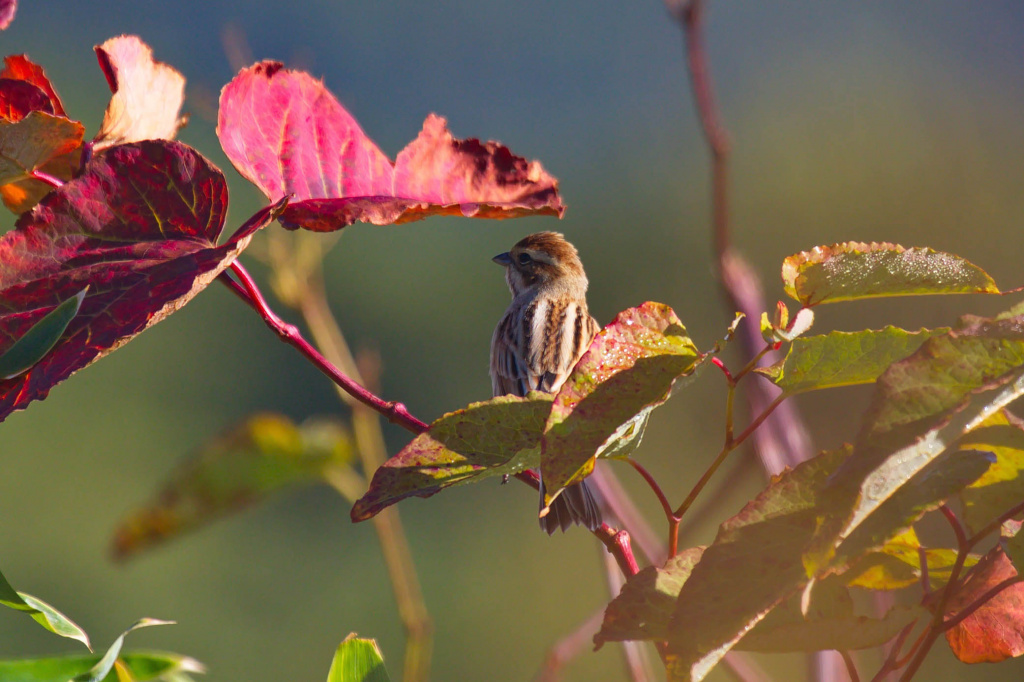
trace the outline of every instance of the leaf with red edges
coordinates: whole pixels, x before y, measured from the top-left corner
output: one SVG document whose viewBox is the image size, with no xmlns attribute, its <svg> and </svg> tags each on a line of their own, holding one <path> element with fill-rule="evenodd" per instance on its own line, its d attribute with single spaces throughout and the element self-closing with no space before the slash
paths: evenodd
<svg viewBox="0 0 1024 682">
<path fill-rule="evenodd" d="M 0 77 L 0 120 L 12 122 L 20 121 L 32 111 L 40 111 L 50 114 L 54 114 L 52 104 L 44 91 L 30 82 L 3 77 Z"/>
<path fill-rule="evenodd" d="M 248 243 L 248 236 L 216 246 L 226 213 L 227 187 L 220 171 L 188 146 L 160 140 L 120 146 L 93 160 L 81 176 L 62 186 L 19 220 L 15 229 L 0 238 L 0 354 L 10 347 L 56 305 L 89 286 L 79 311 L 53 349 L 28 372 L 0 383 L 0 420 L 36 399 L 44 399 L 51 387 L 124 343 L 184 305 L 224 269 Z M 253 220 L 270 221 L 273 211 L 264 208 Z"/>
<path fill-rule="evenodd" d="M 557 191 L 557 181 L 536 161 L 526 161 L 498 143 L 453 139 L 442 117 L 429 115 L 419 136 L 400 153 L 393 165 L 321 82 L 304 73 L 286 69 L 279 63 L 266 61 L 241 71 L 221 92 L 218 132 L 222 147 L 238 171 L 273 201 L 291 193 L 295 198 L 280 220 L 287 227 L 329 232 L 359 221 L 383 225 L 411 221 L 442 214 L 487 218 L 502 218 L 541 214 L 562 216 L 564 209 Z"/>
<path fill-rule="evenodd" d="M 51 104 L 51 113 L 61 116 L 66 116 L 62 103 L 51 82 L 46 75 L 42 67 L 29 60 L 25 54 L 20 55 L 11 55 L 4 58 L 4 68 L 0 73 L 0 78 L 17 80 L 29 83 L 36 86 L 44 93 Z"/>
<path fill-rule="evenodd" d="M 113 94 L 99 132 L 94 140 L 97 151 L 114 145 L 150 139 L 172 140 L 186 121 L 179 114 L 184 98 L 185 79 L 175 68 L 153 59 L 152 49 L 136 36 L 124 35 L 110 39 L 93 49 Z"/>
<path fill-rule="evenodd" d="M 966 618 L 946 632 L 946 639 L 957 658 L 966 663 L 997 662 L 1024 654 L 1024 584 L 1017 583 L 1010 585 L 984 603 Z M 947 619 L 953 617 L 959 612 L 1000 584 L 1017 576 L 1017 572 L 1001 548 L 997 546 L 990 551 L 971 573 L 966 583 L 950 600 L 947 612 Z"/>
</svg>

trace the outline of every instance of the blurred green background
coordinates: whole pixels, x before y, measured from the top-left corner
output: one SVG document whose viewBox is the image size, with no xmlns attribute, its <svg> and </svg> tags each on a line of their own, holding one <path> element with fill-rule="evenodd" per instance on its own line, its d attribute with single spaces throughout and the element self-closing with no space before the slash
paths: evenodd
<svg viewBox="0 0 1024 682">
<path fill-rule="evenodd" d="M 110 93 L 90 50 L 110 36 L 134 32 L 187 77 L 191 123 L 181 136 L 225 170 L 231 184 L 230 231 L 261 205 L 261 196 L 231 169 L 214 136 L 217 94 L 232 76 L 221 37 L 228 26 L 245 38 L 255 59 L 274 58 L 319 75 L 390 156 L 415 135 L 428 111 L 445 115 L 455 136 L 498 139 L 558 176 L 569 210 L 565 218 L 493 222 L 441 219 L 387 228 L 358 225 L 346 230 L 326 262 L 332 306 L 353 346 L 378 348 L 383 360 L 383 393 L 426 420 L 489 395 L 487 356 L 490 333 L 508 301 L 500 271 L 488 260 L 530 231 L 560 229 L 579 247 L 591 280 L 591 308 L 600 321 L 647 299 L 671 304 L 702 348 L 719 338 L 730 318 L 714 282 L 708 224 L 708 159 L 689 94 L 680 33 L 660 2 L 412 2 L 196 3 L 24 1 L 12 26 L 0 35 L 2 54 L 25 53 L 45 67 L 70 113 L 95 133 Z M 351 525 L 346 504 L 327 488 L 306 489 L 117 566 L 107 555 L 112 531 L 123 514 L 147 500 L 178 460 L 200 443 L 255 410 L 278 410 L 296 418 L 342 411 L 328 383 L 222 287 L 212 286 L 182 311 L 53 391 L 51 398 L 9 418 L 0 429 L 0 566 L 13 585 L 54 603 L 87 629 L 102 648 L 139 615 L 176 619 L 180 625 L 134 633 L 128 644 L 177 650 L 204 661 L 214 681 L 324 680 L 335 645 L 351 630 L 380 640 L 392 673 L 400 673 L 403 636 L 371 525 Z M 762 273 L 770 301 L 781 297 L 779 262 L 792 252 L 841 240 L 883 240 L 953 251 L 986 268 L 1005 289 L 1023 283 L 1020 239 L 1024 200 L 1024 5 L 1018 2 L 885 4 L 797 0 L 779 3 L 712 3 L 707 36 L 713 73 L 732 141 L 734 241 Z M 597 543 L 584 531 L 548 538 L 536 529 L 534 495 L 522 486 L 487 483 L 400 504 L 437 632 L 433 680 L 528 680 L 555 642 L 607 600 Z M 679 501 L 720 446 L 724 389 L 718 376 L 708 373 L 655 415 L 639 456 Z M 1006 300 L 923 299 L 826 307 L 817 317 L 820 329 L 947 324 L 963 312 L 992 313 L 1011 304 Z M 681 542 L 703 543 L 764 484 L 750 451 L 743 451 L 713 485 Z M 854 436 L 867 389 L 837 391 L 800 401 L 820 449 Z M 0 613 L 0 657 L 46 655 L 66 645 L 12 612 Z M 1021 661 L 995 666 L 961 666 L 940 644 L 918 680 L 1017 680 L 1024 672 Z M 623 679 L 619 652 L 610 647 L 570 664 L 567 680 Z M 660 530 L 664 524 L 652 497 L 630 471 L 615 467 Z M 802 679 L 802 657 L 759 658 L 780 679 Z M 386 427 L 391 453 L 408 441 L 407 433 Z M 260 278 L 266 270 L 242 257 Z"/>
</svg>

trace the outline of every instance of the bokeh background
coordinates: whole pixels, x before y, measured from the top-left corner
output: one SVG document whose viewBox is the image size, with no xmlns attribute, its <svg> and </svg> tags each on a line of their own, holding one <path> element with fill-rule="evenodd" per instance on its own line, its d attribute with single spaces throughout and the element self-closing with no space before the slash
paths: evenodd
<svg viewBox="0 0 1024 682">
<path fill-rule="evenodd" d="M 333 309 L 354 347 L 375 347 L 383 359 L 383 392 L 426 420 L 489 395 L 486 358 L 491 330 L 508 301 L 499 270 L 488 260 L 530 231 L 560 229 L 579 247 L 591 279 L 591 308 L 602 322 L 645 299 L 671 303 L 702 348 L 719 338 L 731 317 L 716 287 L 710 259 L 708 159 L 688 90 L 680 32 L 660 3 L 523 0 L 515 3 L 445 2 L 154 2 L 23 1 L 12 27 L 0 35 L 2 54 L 25 52 L 46 68 L 70 112 L 95 133 L 109 94 L 91 47 L 121 33 L 136 33 L 188 78 L 190 125 L 180 136 L 224 169 L 231 184 L 230 230 L 260 206 L 261 198 L 227 163 L 214 134 L 218 89 L 233 76 L 221 39 L 227 27 L 245 38 L 255 59 L 275 58 L 318 75 L 391 156 L 416 134 L 427 112 L 445 114 L 456 136 L 498 139 L 556 174 L 570 208 L 565 218 L 494 222 L 441 219 L 388 228 L 358 225 L 346 230 L 325 263 Z M 278 410 L 295 418 L 343 412 L 328 383 L 222 287 L 212 286 L 180 312 L 54 390 L 50 398 L 10 417 L 0 428 L 0 563 L 13 585 L 53 602 L 87 629 L 101 648 L 140 615 L 177 619 L 180 625 L 134 633 L 129 644 L 184 652 L 207 663 L 212 681 L 324 680 L 335 645 L 351 630 L 380 639 L 392 673 L 400 673 L 403 637 L 372 527 L 349 523 L 346 503 L 325 487 L 290 494 L 119 566 L 108 558 L 112 530 L 123 515 L 149 498 L 178 460 L 202 442 L 255 410 Z M 770 301 L 782 297 L 778 265 L 790 253 L 841 240 L 886 240 L 953 251 L 986 268 L 1004 288 L 1023 284 L 1021 233 L 1024 199 L 1024 5 L 1015 2 L 896 4 L 798 0 L 779 3 L 711 3 L 707 37 L 714 79 L 732 140 L 734 240 L 762 274 Z M 534 496 L 526 487 L 487 483 L 400 504 L 437 632 L 433 680 L 529 680 L 551 646 L 607 600 L 597 543 L 584 531 L 548 538 L 536 529 Z M 639 456 L 679 501 L 720 446 L 724 390 L 719 377 L 708 373 L 656 414 Z M 1011 302 L 964 297 L 831 306 L 818 315 L 820 329 L 948 324 L 963 312 L 993 313 Z M 681 542 L 703 543 L 764 484 L 751 452 L 742 452 L 719 476 Z M 869 391 L 854 388 L 800 401 L 820 449 L 852 438 Z M 68 647 L 12 612 L 0 612 L 0 657 L 46 655 Z M 938 645 L 920 680 L 1017 680 L 1024 664 L 965 667 Z M 610 647 L 572 663 L 567 680 L 623 680 L 619 652 Z M 759 659 L 779 679 L 802 679 L 800 656 Z M 650 492 L 616 467 L 654 523 L 663 524 Z M 386 427 L 392 453 L 408 441 L 407 433 Z M 267 271 L 243 257 L 260 278 Z"/>
</svg>

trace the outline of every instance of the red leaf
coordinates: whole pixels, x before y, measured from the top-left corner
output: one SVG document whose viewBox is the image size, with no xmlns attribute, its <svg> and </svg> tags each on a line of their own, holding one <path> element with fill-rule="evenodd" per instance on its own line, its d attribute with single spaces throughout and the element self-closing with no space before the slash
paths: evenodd
<svg viewBox="0 0 1024 682">
<path fill-rule="evenodd" d="M 565 211 L 557 192 L 557 181 L 545 172 L 539 162 L 525 160 L 498 143 L 453 139 L 442 117 L 428 115 L 421 134 L 400 153 L 393 165 L 321 82 L 302 72 L 286 70 L 278 62 L 262 62 L 240 72 L 222 91 L 217 129 L 221 144 L 237 170 L 274 201 L 290 193 L 297 200 L 288 206 L 280 222 L 288 227 L 330 232 L 356 221 L 390 224 L 421 219 L 430 215 L 448 214 L 493 218 L 538 214 L 560 215 Z"/>
<path fill-rule="evenodd" d="M 4 77 L 0 79 L 0 119 L 12 122 L 20 121 L 32 111 L 42 111 L 46 113 L 53 114 L 52 104 L 43 90 L 29 82 Z"/>
<path fill-rule="evenodd" d="M 41 66 L 37 65 L 22 54 L 4 57 L 5 68 L 0 73 L 0 78 L 5 78 L 23 81 L 34 85 L 44 92 L 52 107 L 51 113 L 61 116 L 66 116 L 62 103 L 51 83 Z"/>
<path fill-rule="evenodd" d="M 956 657 L 966 663 L 997 662 L 1024 654 L 1024 584 L 1017 583 L 1005 588 L 956 625 L 946 632 L 947 641 Z M 1017 572 L 1001 548 L 997 546 L 985 556 L 972 572 L 966 584 L 950 600 L 947 617 L 951 617 L 1001 583 L 1016 576 Z"/>
<path fill-rule="evenodd" d="M 150 141 L 116 147 L 95 158 L 80 177 L 65 184 L 19 220 L 15 229 L 0 238 L 0 354 L 59 302 L 90 286 L 78 314 L 49 354 L 25 374 L 0 383 L 0 420 L 36 399 L 44 398 L 52 386 L 116 348 L 186 303 L 227 266 L 248 243 L 247 237 L 216 246 L 226 212 L 227 188 L 221 172 L 191 148 L 174 142 Z M 272 219 L 268 208 L 255 217 L 264 223 Z"/>
<path fill-rule="evenodd" d="M 113 94 L 99 132 L 94 141 L 97 150 L 120 144 L 150 139 L 172 140 L 186 121 L 178 115 L 184 99 L 185 79 L 175 68 L 153 59 L 152 49 L 136 36 L 124 35 L 110 39 L 93 49 Z"/>
</svg>

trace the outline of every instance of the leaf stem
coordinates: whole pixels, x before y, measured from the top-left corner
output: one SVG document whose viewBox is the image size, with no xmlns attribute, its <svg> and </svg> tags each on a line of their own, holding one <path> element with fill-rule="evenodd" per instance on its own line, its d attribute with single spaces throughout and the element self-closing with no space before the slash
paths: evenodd
<svg viewBox="0 0 1024 682">
<path fill-rule="evenodd" d="M 972 548 L 988 535 L 998 530 L 1005 521 L 1024 512 L 1024 500 L 992 521 L 972 536 L 966 540 L 968 547 Z"/>
<path fill-rule="evenodd" d="M 669 537 L 668 556 L 673 558 L 678 552 L 678 528 L 680 520 L 674 513 L 669 501 L 654 477 L 640 464 L 632 458 L 626 458 L 626 460 L 641 476 L 645 480 L 660 502 L 669 525 Z"/>
<path fill-rule="evenodd" d="M 849 651 L 841 650 L 837 653 L 839 653 L 845 665 L 851 682 L 860 682 L 860 678 L 855 664 Z"/>
<path fill-rule="evenodd" d="M 52 175 L 38 169 L 34 169 L 29 172 L 30 177 L 46 184 L 55 189 L 62 187 L 64 183 L 62 180 Z"/>
</svg>

